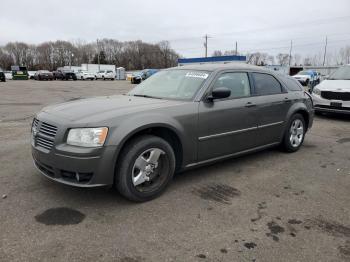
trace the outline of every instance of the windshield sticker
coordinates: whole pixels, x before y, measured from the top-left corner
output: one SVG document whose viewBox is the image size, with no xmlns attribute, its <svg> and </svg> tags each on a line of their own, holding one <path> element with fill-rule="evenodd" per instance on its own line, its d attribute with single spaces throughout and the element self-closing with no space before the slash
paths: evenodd
<svg viewBox="0 0 350 262">
<path fill-rule="evenodd" d="M 186 75 L 186 77 L 198 78 L 207 79 L 209 75 L 209 74 L 197 72 L 188 72 Z"/>
</svg>

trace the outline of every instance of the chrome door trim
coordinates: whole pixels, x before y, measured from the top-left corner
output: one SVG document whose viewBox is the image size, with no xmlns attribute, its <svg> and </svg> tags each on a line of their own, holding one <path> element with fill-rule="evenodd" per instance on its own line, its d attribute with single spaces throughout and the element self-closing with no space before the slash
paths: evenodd
<svg viewBox="0 0 350 262">
<path fill-rule="evenodd" d="M 214 138 L 226 136 L 230 135 L 237 134 L 253 130 L 261 128 L 264 128 L 272 126 L 279 125 L 284 123 L 284 121 L 281 121 L 277 122 L 271 123 L 263 125 L 262 125 L 255 127 L 251 127 L 249 128 L 236 130 L 227 132 L 210 135 L 201 137 L 198 138 L 199 141 L 203 141 L 208 140 Z"/>
<path fill-rule="evenodd" d="M 222 133 L 215 134 L 201 137 L 198 138 L 199 141 L 203 141 L 208 140 L 214 138 L 226 136 L 234 134 L 242 133 L 245 132 L 257 129 L 259 127 L 251 127 L 249 128 L 236 130 Z"/>
<path fill-rule="evenodd" d="M 268 124 L 258 126 L 258 128 L 263 128 L 272 126 L 279 125 L 284 123 L 284 121 L 278 121 L 280 122 L 276 122 Z"/>
</svg>

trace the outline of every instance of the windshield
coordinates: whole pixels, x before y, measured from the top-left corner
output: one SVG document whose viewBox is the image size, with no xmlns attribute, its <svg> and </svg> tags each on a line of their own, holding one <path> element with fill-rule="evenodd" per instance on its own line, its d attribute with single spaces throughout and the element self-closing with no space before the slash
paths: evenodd
<svg viewBox="0 0 350 262">
<path fill-rule="evenodd" d="M 297 74 L 299 75 L 310 75 L 313 73 L 306 71 L 302 71 Z"/>
<path fill-rule="evenodd" d="M 193 99 L 196 94 L 204 82 L 209 76 L 209 72 L 204 71 L 184 70 L 178 70 L 166 70 L 159 72 L 151 77 L 144 81 L 129 92 L 129 95 L 142 96 L 169 99 L 189 100 Z"/>
<path fill-rule="evenodd" d="M 328 79 L 333 80 L 350 80 L 350 66 L 345 66 L 338 69 L 332 74 L 330 76 Z"/>
<path fill-rule="evenodd" d="M 137 76 L 142 74 L 142 71 L 136 71 L 138 72 L 133 72 L 132 74 L 133 76 Z"/>
</svg>

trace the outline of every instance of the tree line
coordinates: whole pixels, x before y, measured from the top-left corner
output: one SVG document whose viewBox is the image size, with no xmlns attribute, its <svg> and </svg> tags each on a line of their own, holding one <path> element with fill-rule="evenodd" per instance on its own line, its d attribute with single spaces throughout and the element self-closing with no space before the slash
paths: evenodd
<svg viewBox="0 0 350 262">
<path fill-rule="evenodd" d="M 0 67 L 7 71 L 13 65 L 27 66 L 28 70 L 38 70 L 42 69 L 51 70 L 55 70 L 59 67 L 70 65 L 78 65 L 86 63 L 90 63 L 111 64 L 131 70 L 135 70 L 147 68 L 166 68 L 176 66 L 179 55 L 172 49 L 168 41 L 164 41 L 154 44 L 142 42 L 141 40 L 123 42 L 113 39 L 102 39 L 95 42 L 74 41 L 74 42 L 58 40 L 45 42 L 37 45 L 20 42 L 9 42 L 4 46 L 0 46 Z"/>
<path fill-rule="evenodd" d="M 350 64 L 350 46 L 346 46 L 335 51 L 331 51 L 327 52 L 325 57 L 323 51 L 312 55 L 307 55 L 303 56 L 296 53 L 291 55 L 287 53 L 279 53 L 276 55 L 272 55 L 268 53 L 264 52 L 253 52 L 246 54 L 240 54 L 242 55 L 246 55 L 248 64 L 251 64 L 260 66 L 269 64 L 287 66 L 289 65 L 294 66 L 305 66 L 342 65 Z M 222 50 L 217 50 L 213 52 L 212 56 L 238 55 L 241 55 L 234 50 L 220 51 Z"/>
</svg>

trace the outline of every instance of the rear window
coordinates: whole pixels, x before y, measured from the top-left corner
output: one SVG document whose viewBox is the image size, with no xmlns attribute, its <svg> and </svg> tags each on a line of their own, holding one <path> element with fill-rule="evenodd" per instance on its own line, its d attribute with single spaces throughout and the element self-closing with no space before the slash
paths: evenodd
<svg viewBox="0 0 350 262">
<path fill-rule="evenodd" d="M 286 77 L 284 78 L 283 79 L 283 80 L 286 84 L 287 89 L 291 91 L 301 91 L 303 90 L 302 87 L 296 79 L 291 77 Z"/>
<path fill-rule="evenodd" d="M 265 95 L 278 94 L 282 92 L 281 84 L 280 84 L 276 78 L 271 75 L 262 73 L 252 73 L 253 79 L 254 80 L 255 92 L 256 95 Z"/>
</svg>

